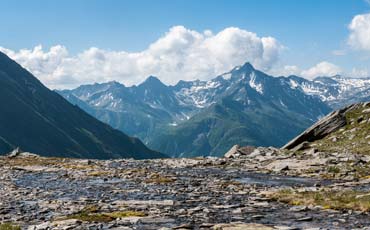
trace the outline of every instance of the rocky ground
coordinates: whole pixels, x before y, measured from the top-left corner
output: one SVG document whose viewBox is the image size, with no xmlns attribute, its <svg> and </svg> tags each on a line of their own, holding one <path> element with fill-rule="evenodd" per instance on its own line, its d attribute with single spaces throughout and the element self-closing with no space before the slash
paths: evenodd
<svg viewBox="0 0 370 230">
<path fill-rule="evenodd" d="M 231 230 L 346 229 L 370 229 L 370 103 L 362 103 L 333 113 L 323 119 L 288 144 L 284 149 L 244 147 L 235 146 L 222 158 L 168 159 L 150 160 L 109 160 L 103 161 L 54 158 L 44 158 L 33 154 L 16 151 L 11 155 L 0 157 L 0 230 L 39 229 L 111 229 L 116 230 L 143 229 L 198 229 Z"/>
<path fill-rule="evenodd" d="M 331 156 L 317 160 L 310 156 L 294 159 L 278 150 L 269 148 L 259 148 L 247 156 L 232 158 L 169 159 L 140 161 L 132 160 L 110 160 L 106 161 L 48 158 L 44 158 L 27 154 L 11 157 L 0 157 L 0 221 L 27 229 L 231 229 L 370 229 L 370 209 L 344 206 L 330 207 L 314 203 L 291 203 L 280 196 L 290 190 L 294 193 L 349 190 L 359 192 L 355 196 L 370 197 L 370 179 L 353 179 L 351 174 L 328 178 L 326 174 L 335 172 L 320 171 L 320 164 L 337 161 L 339 165 L 347 156 Z M 370 207 L 370 199 L 366 200 Z"/>
</svg>

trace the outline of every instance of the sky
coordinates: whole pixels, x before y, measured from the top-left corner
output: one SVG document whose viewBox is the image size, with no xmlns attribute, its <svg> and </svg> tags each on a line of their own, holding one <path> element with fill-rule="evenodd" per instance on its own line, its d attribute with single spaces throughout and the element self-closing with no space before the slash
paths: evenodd
<svg viewBox="0 0 370 230">
<path fill-rule="evenodd" d="M 370 0 L 364 0 L 196 0 L 43 0 L 0 0 L 0 50 L 15 60 L 31 72 L 50 88 L 56 89 L 73 88 L 79 85 L 116 80 L 126 85 L 138 84 L 151 75 L 157 76 L 167 84 L 174 84 L 179 80 L 210 79 L 246 62 L 250 62 L 257 68 L 274 76 L 295 74 L 310 79 L 319 76 L 340 74 L 351 77 L 370 77 Z"/>
</svg>

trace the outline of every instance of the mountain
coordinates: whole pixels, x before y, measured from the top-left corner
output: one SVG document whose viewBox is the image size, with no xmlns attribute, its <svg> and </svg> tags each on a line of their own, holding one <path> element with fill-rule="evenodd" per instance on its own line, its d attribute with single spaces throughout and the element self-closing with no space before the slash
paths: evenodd
<svg viewBox="0 0 370 230">
<path fill-rule="evenodd" d="M 295 76 L 290 76 L 288 77 L 290 85 L 295 88 L 299 88 L 307 94 L 317 96 L 321 98 L 321 100 L 328 104 L 332 109 L 338 109 L 357 102 L 365 102 L 370 100 L 370 78 L 350 78 L 337 75 L 332 77 L 318 77 L 311 81 Z"/>
<path fill-rule="evenodd" d="M 274 78 L 254 69 L 248 62 L 245 65 L 205 83 L 200 88 L 197 82 L 196 90 L 192 90 L 194 86 L 182 88 L 180 92 L 189 92 L 185 96 L 196 99 L 194 104 L 203 108 L 188 120 L 168 129 L 161 135 L 157 135 L 147 144 L 155 149 L 160 149 L 167 153 L 171 153 L 175 156 L 191 156 L 206 155 L 219 156 L 223 154 L 234 144 L 261 146 L 281 146 L 290 138 L 296 135 L 307 127 L 320 117 L 331 110 L 317 98 L 307 95 L 300 90 L 292 89 L 283 78 Z"/>
<path fill-rule="evenodd" d="M 207 155 L 220 156 L 235 144 L 247 145 L 280 146 L 312 124 L 318 119 L 332 110 L 315 95 L 308 95 L 300 88 L 292 87 L 289 78 L 281 77 L 275 78 L 255 69 L 251 64 L 247 63 L 208 81 L 179 81 L 175 86 L 166 86 L 158 78 L 151 76 L 140 85 L 128 87 L 116 82 L 80 86 L 76 89 L 59 91 L 59 93 L 71 102 L 79 106 L 97 118 L 129 134 L 141 138 L 149 147 L 176 157 L 181 156 L 185 157 Z"/>
<path fill-rule="evenodd" d="M 50 90 L 43 85 L 34 76 L 4 54 L 0 52 L 0 154 L 4 154 L 19 146 L 22 150 L 40 154 L 46 156 L 71 157 L 96 158 L 100 159 L 130 157 L 137 158 L 150 158 L 163 157 L 164 155 L 149 149 L 138 139 L 130 137 L 118 130 L 114 129 L 91 116 L 78 107 L 71 104 L 57 93 Z M 87 109 L 91 106 L 87 104 L 81 108 Z M 71 97 L 71 101 L 80 99 Z"/>
</svg>

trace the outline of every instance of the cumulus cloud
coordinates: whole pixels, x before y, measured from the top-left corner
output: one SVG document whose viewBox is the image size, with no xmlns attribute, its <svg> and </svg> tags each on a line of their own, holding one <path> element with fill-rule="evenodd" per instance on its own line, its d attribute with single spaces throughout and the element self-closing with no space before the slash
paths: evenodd
<svg viewBox="0 0 370 230">
<path fill-rule="evenodd" d="M 369 37 L 370 31 L 370 14 L 362 14 L 360 15 L 356 15 L 352 20 L 349 26 L 348 27 L 350 31 L 350 33 L 348 41 L 349 45 L 355 49 L 364 50 L 370 51 L 370 35 Z"/>
<path fill-rule="evenodd" d="M 140 52 L 110 51 L 93 47 L 75 55 L 70 55 L 66 47 L 59 45 L 52 47 L 48 50 L 43 50 L 41 45 L 30 50 L 26 49 L 15 51 L 0 47 L 0 51 L 4 52 L 25 67 L 47 85 L 52 88 L 69 88 L 88 83 L 101 82 L 116 80 L 128 85 L 140 83 L 149 75 L 155 75 L 168 84 L 174 84 L 180 79 L 188 80 L 199 79 L 209 79 L 247 61 L 252 63 L 255 67 L 265 71 L 269 70 L 278 60 L 282 47 L 274 37 L 259 37 L 255 33 L 234 27 L 227 28 L 215 34 L 209 30 L 199 32 L 180 26 L 175 26 L 157 40 L 150 44 L 148 48 Z"/>
<path fill-rule="evenodd" d="M 309 79 L 312 79 L 318 76 L 332 76 L 343 73 L 342 72 L 342 69 L 338 66 L 334 64 L 324 61 L 323 61 L 310 68 L 306 70 L 303 70 L 301 73 L 302 76 Z"/>
</svg>

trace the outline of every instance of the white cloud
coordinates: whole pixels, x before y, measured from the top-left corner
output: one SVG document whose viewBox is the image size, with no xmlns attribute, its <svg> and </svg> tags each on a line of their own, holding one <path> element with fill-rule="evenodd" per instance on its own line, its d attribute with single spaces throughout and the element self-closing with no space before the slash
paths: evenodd
<svg viewBox="0 0 370 230">
<path fill-rule="evenodd" d="M 283 76 L 296 75 L 300 75 L 301 73 L 301 71 L 299 67 L 294 65 L 287 65 L 283 67 L 282 74 Z"/>
<path fill-rule="evenodd" d="M 266 71 L 270 69 L 278 60 L 282 47 L 276 39 L 271 37 L 259 37 L 254 33 L 234 27 L 227 28 L 215 34 L 211 31 L 198 32 L 181 26 L 175 26 L 146 49 L 140 52 L 108 51 L 93 47 L 76 55 L 70 55 L 66 47 L 59 45 L 52 47 L 48 50 L 43 50 L 41 45 L 29 50 L 14 51 L 0 47 L 0 51 L 3 51 L 26 68 L 51 88 L 70 88 L 82 84 L 115 80 L 119 81 L 128 85 L 140 83 L 149 75 L 159 76 L 165 83 L 173 84 L 180 80 L 207 79 L 213 77 L 247 61 L 251 62 L 256 68 Z"/>
<path fill-rule="evenodd" d="M 323 61 L 310 68 L 306 70 L 303 70 L 301 73 L 302 76 L 309 79 L 312 79 L 318 76 L 333 76 L 342 73 L 342 69 L 338 66 L 334 64 L 324 61 Z"/>
<path fill-rule="evenodd" d="M 287 76 L 294 75 L 303 77 L 308 79 L 312 79 L 319 76 L 332 76 L 343 73 L 342 69 L 334 64 L 324 61 L 321 62 L 307 69 L 303 69 L 303 70 L 299 67 L 295 65 L 287 65 L 272 69 L 269 73 L 276 76 Z"/>
<path fill-rule="evenodd" d="M 355 68 L 354 67 L 350 73 L 351 78 L 352 77 L 359 78 L 366 78 L 370 76 L 369 71 L 368 69 Z"/>
<path fill-rule="evenodd" d="M 350 31 L 350 34 L 348 40 L 349 45 L 355 49 L 364 50 L 370 51 L 370 14 L 362 14 L 360 15 L 356 15 L 352 20 L 349 26 L 348 27 Z"/>
</svg>

